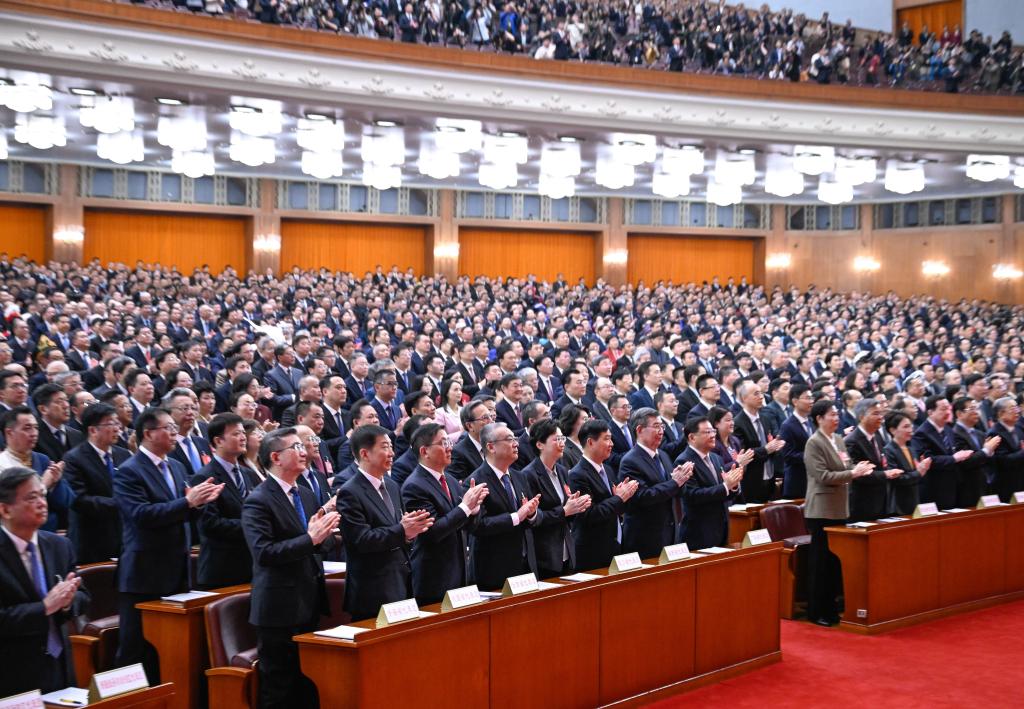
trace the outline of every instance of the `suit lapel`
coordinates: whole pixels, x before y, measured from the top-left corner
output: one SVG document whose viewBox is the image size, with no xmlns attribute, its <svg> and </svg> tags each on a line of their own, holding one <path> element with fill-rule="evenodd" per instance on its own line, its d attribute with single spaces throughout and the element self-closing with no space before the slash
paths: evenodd
<svg viewBox="0 0 1024 709">
<path fill-rule="evenodd" d="M 35 599 L 39 598 L 39 594 L 23 564 L 14 544 L 5 532 L 0 532 L 0 558 L 7 567 L 10 574 L 17 579 L 23 590 L 29 598 Z"/>
<path fill-rule="evenodd" d="M 288 495 L 275 480 L 267 486 L 270 489 L 271 499 L 275 501 L 283 518 L 290 527 L 297 531 L 304 531 L 298 517 L 298 512 Z"/>
<path fill-rule="evenodd" d="M 365 496 L 371 500 L 381 513 L 384 518 L 394 520 L 394 518 L 388 510 L 386 505 L 383 499 L 361 472 L 357 472 L 357 477 L 362 488 Z M 385 486 L 385 492 L 388 492 Z"/>
<path fill-rule="evenodd" d="M 151 460 L 148 456 L 141 452 L 136 454 L 140 460 L 142 469 L 149 478 L 150 484 L 161 496 L 169 500 L 173 499 L 164 478 L 163 474 Z M 169 458 L 165 462 L 167 466 L 175 485 L 175 498 L 177 495 L 178 481 L 174 474 L 173 468 L 170 467 Z"/>
</svg>

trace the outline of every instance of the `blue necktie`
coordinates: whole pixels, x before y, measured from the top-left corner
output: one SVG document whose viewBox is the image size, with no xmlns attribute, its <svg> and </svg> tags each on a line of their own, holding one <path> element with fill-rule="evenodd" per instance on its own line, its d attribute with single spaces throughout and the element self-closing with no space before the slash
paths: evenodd
<svg viewBox="0 0 1024 709">
<path fill-rule="evenodd" d="M 232 477 L 241 497 L 245 498 L 248 493 L 243 474 L 239 466 L 235 465 L 232 472 Z"/>
<path fill-rule="evenodd" d="M 162 461 L 159 467 L 164 476 L 165 482 L 171 494 L 172 498 L 177 498 L 177 491 L 173 476 L 166 461 Z"/>
<path fill-rule="evenodd" d="M 293 486 L 290 491 L 293 499 L 295 509 L 301 524 L 305 530 L 307 527 L 307 520 L 304 508 L 302 503 L 300 494 L 297 486 Z"/>
<path fill-rule="evenodd" d="M 809 437 L 810 436 L 813 435 L 813 430 L 811 424 L 810 419 L 809 419 L 805 421 L 804 425 Z"/>
<path fill-rule="evenodd" d="M 41 599 L 46 597 L 49 590 L 45 578 L 45 572 L 40 559 L 32 542 L 27 542 L 26 549 L 32 569 L 33 582 L 40 595 Z M 48 617 L 49 627 L 47 639 L 47 653 L 52 657 L 59 657 L 63 650 L 61 638 L 52 617 Z"/>
<path fill-rule="evenodd" d="M 515 493 L 510 479 L 510 475 L 508 474 L 502 476 L 502 482 L 507 495 L 511 503 L 513 509 L 517 509 Z"/>
<path fill-rule="evenodd" d="M 198 472 L 202 465 L 196 448 L 192 440 L 190 435 L 183 437 L 186 451 L 193 473 Z"/>
<path fill-rule="evenodd" d="M 308 481 L 313 492 L 318 502 L 321 500 L 320 489 L 319 485 L 314 472 L 309 470 Z"/>
<path fill-rule="evenodd" d="M 112 479 L 114 476 L 115 471 L 111 454 L 107 452 L 104 457 L 104 459 L 108 473 Z"/>
</svg>

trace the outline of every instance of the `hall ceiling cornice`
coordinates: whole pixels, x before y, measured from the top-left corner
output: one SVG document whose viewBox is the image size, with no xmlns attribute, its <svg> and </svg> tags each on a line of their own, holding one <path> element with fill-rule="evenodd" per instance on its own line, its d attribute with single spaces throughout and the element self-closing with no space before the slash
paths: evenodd
<svg viewBox="0 0 1024 709">
<path fill-rule="evenodd" d="M 6 11 L 0 15 L 0 64 L 4 68 L 55 73 L 73 70 L 76 75 L 122 82 L 148 82 L 182 94 L 196 88 L 213 88 L 257 97 L 284 98 L 343 108 L 348 106 L 397 113 L 408 111 L 485 119 L 541 122 L 563 131 L 575 126 L 631 131 L 648 131 L 689 138 L 708 137 L 905 149 L 1019 153 L 1024 151 L 1024 117 L 899 110 L 703 95 L 519 77 L 495 71 L 487 73 L 394 63 L 373 64 L 361 59 L 314 52 L 286 51 L 250 42 L 228 42 Z"/>
</svg>

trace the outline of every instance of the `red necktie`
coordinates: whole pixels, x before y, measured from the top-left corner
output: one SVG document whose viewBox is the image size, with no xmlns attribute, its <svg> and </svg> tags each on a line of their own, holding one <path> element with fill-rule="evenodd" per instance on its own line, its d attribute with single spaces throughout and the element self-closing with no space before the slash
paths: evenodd
<svg viewBox="0 0 1024 709">
<path fill-rule="evenodd" d="M 443 473 L 440 478 L 440 483 L 444 492 L 446 496 L 451 503 L 452 497 L 450 493 L 448 485 L 446 481 L 446 477 Z"/>
</svg>

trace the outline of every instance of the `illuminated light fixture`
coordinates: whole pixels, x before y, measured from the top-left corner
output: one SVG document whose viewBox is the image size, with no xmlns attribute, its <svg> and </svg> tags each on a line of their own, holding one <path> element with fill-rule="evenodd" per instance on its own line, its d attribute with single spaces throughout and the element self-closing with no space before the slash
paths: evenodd
<svg viewBox="0 0 1024 709">
<path fill-rule="evenodd" d="M 396 121 L 384 119 L 374 120 L 374 125 L 381 128 L 395 128 L 400 126 L 401 124 Z"/>
<path fill-rule="evenodd" d="M 161 105 L 170 106 L 183 106 L 187 103 L 184 100 L 176 98 L 170 97 L 157 97 L 153 100 Z"/>
<path fill-rule="evenodd" d="M 835 181 L 833 177 L 823 175 L 819 177 L 818 194 L 818 199 L 821 201 L 831 205 L 843 204 L 852 201 L 854 195 L 853 186 L 845 183 Z"/>
<path fill-rule="evenodd" d="M 1010 161 L 1008 155 L 990 155 L 972 154 L 967 156 L 966 167 L 966 173 L 969 178 L 982 182 L 989 182 L 1008 178 L 1010 174 Z"/>
<path fill-rule="evenodd" d="M 460 172 L 460 155 L 456 152 L 452 152 L 441 147 L 443 141 L 437 141 L 440 134 L 426 135 L 421 142 L 418 169 L 420 174 L 439 180 L 458 176 Z"/>
<path fill-rule="evenodd" d="M 87 97 L 94 97 L 102 95 L 103 92 L 101 90 L 84 87 L 72 87 L 67 90 L 73 95 Z"/>
<path fill-rule="evenodd" d="M 653 174 L 652 185 L 652 191 L 654 194 L 667 199 L 674 199 L 683 196 L 689 195 L 691 190 L 691 174 L 669 173 L 657 171 Z"/>
<path fill-rule="evenodd" d="M 945 262 L 934 260 L 927 260 L 922 262 L 922 274 L 929 277 L 946 276 L 950 271 L 949 267 Z"/>
<path fill-rule="evenodd" d="M 572 144 L 581 142 L 579 138 L 575 136 L 569 135 L 563 135 L 559 136 L 558 140 L 563 143 L 568 143 Z"/>
<path fill-rule="evenodd" d="M 53 107 L 53 100 L 52 91 L 49 86 L 44 85 L 38 76 L 31 75 L 22 83 L 0 83 L 0 106 L 5 106 L 18 113 L 29 113 L 37 110 L 42 111 L 50 111 Z"/>
<path fill-rule="evenodd" d="M 770 154 L 766 158 L 766 168 L 764 182 L 764 191 L 769 194 L 784 198 L 804 193 L 804 175 L 793 168 L 793 159 L 788 155 Z"/>
<path fill-rule="evenodd" d="M 774 270 L 782 270 L 790 268 L 792 259 L 790 253 L 775 253 L 767 256 L 766 261 L 766 268 Z"/>
<path fill-rule="evenodd" d="M 621 133 L 612 133 L 611 140 L 615 157 L 620 162 L 633 166 L 654 162 L 657 156 L 657 144 L 655 136 L 647 134 Z"/>
<path fill-rule="evenodd" d="M 143 161 L 145 156 L 143 135 L 141 131 L 123 131 L 116 133 L 100 133 L 97 138 L 97 146 L 96 151 L 98 157 L 122 165 Z"/>
<path fill-rule="evenodd" d="M 886 164 L 884 187 L 888 191 L 900 194 L 909 194 L 921 191 L 925 186 L 925 178 L 924 167 L 921 163 L 897 160 L 888 160 Z"/>
<path fill-rule="evenodd" d="M 552 199 L 561 199 L 574 196 L 575 192 L 575 180 L 573 176 L 560 176 L 541 173 L 538 185 L 538 193 Z"/>
<path fill-rule="evenodd" d="M 719 184 L 732 186 L 737 188 L 753 184 L 756 176 L 755 156 L 719 150 L 716 157 L 715 170 L 713 181 Z"/>
<path fill-rule="evenodd" d="M 718 206 L 726 207 L 742 202 L 742 188 L 740 184 L 724 184 L 714 179 L 708 181 L 706 200 Z"/>
<path fill-rule="evenodd" d="M 401 168 L 398 166 L 382 165 L 373 163 L 364 163 L 362 179 L 363 184 L 374 188 L 381 191 L 400 187 L 402 182 Z"/>
<path fill-rule="evenodd" d="M 819 146 L 797 145 L 794 149 L 794 167 L 797 171 L 807 175 L 817 176 L 834 170 L 835 162 L 835 148 L 830 146 Z"/>
<path fill-rule="evenodd" d="M 435 258 L 450 259 L 457 259 L 460 251 L 459 243 L 455 242 L 447 242 L 435 245 L 433 253 L 434 253 Z"/>
<path fill-rule="evenodd" d="M 609 249 L 604 255 L 602 260 L 605 264 L 614 265 L 626 265 L 628 261 L 628 249 Z"/>
<path fill-rule="evenodd" d="M 253 243 L 254 250 L 266 253 L 279 251 L 281 246 L 281 239 L 280 235 L 274 234 L 263 234 L 255 237 Z"/>
<path fill-rule="evenodd" d="M 616 190 L 633 186 L 635 179 L 635 168 L 632 164 L 622 161 L 617 146 L 602 146 L 598 151 L 596 163 L 595 181 L 598 185 L 612 190 Z"/>
<path fill-rule="evenodd" d="M 526 137 L 519 134 L 506 132 L 498 135 L 483 135 L 483 161 L 489 163 L 499 163 L 510 162 L 516 164 L 526 164 L 528 157 L 528 141 Z"/>
<path fill-rule="evenodd" d="M 480 149 L 482 141 L 482 123 L 476 120 L 437 118 L 435 126 L 434 140 L 439 150 L 451 153 L 462 154 Z"/>
<path fill-rule="evenodd" d="M 109 134 L 135 130 L 135 120 L 134 103 L 131 98 L 121 97 L 88 97 L 83 97 L 83 101 L 80 111 L 80 122 L 83 127 L 93 129 L 101 133 Z"/>
<path fill-rule="evenodd" d="M 201 108 L 191 108 L 185 107 L 172 114 L 159 116 L 157 125 L 157 142 L 161 145 L 171 148 L 174 152 L 188 152 L 205 151 L 207 147 L 207 132 L 205 111 Z"/>
<path fill-rule="evenodd" d="M 317 179 L 326 180 L 343 175 L 343 163 L 341 151 L 315 151 L 303 150 L 301 156 L 300 167 L 303 173 Z"/>
<path fill-rule="evenodd" d="M 1024 166 L 1017 166 L 1015 169 L 1014 180 L 1014 184 L 1016 188 L 1024 189 Z"/>
<path fill-rule="evenodd" d="M 274 139 L 269 137 L 255 137 L 239 133 L 233 133 L 229 147 L 229 158 L 233 161 L 252 167 L 257 167 L 268 164 L 276 162 L 276 149 Z"/>
<path fill-rule="evenodd" d="M 385 166 L 393 166 L 405 164 L 405 148 L 404 133 L 401 128 L 385 128 L 370 130 L 362 134 L 361 151 L 361 157 L 364 162 Z"/>
<path fill-rule="evenodd" d="M 66 145 L 66 130 L 62 117 L 30 115 L 22 113 L 16 117 L 14 136 L 16 141 L 40 150 L 45 150 L 54 147 L 62 147 Z"/>
<path fill-rule="evenodd" d="M 997 264 L 993 266 L 993 278 L 1000 280 L 1013 280 L 1021 278 L 1024 272 L 1020 269 L 1011 264 L 1007 264 Z"/>
<path fill-rule="evenodd" d="M 279 135 L 282 131 L 282 121 L 281 106 L 279 102 L 268 100 L 251 100 L 234 98 L 228 118 L 230 127 L 234 130 L 253 137 L 259 138 Z M 242 100 L 249 101 L 241 104 Z"/>
<path fill-rule="evenodd" d="M 306 112 L 304 115 L 307 120 L 312 121 L 327 121 L 331 120 L 331 117 L 325 114 L 318 113 L 314 112 Z"/>
<path fill-rule="evenodd" d="M 859 272 L 874 272 L 879 270 L 881 266 L 880 262 L 879 262 L 873 258 L 865 256 L 859 256 L 854 259 L 853 264 L 853 270 Z"/>
<path fill-rule="evenodd" d="M 519 179 L 517 164 L 513 161 L 491 163 L 481 163 L 479 167 L 478 179 L 480 186 L 495 190 L 502 190 L 517 186 Z"/>
<path fill-rule="evenodd" d="M 57 229 L 54 233 L 54 237 L 57 242 L 66 245 L 78 245 L 84 243 L 84 227 L 80 225 L 69 225 Z"/>
<path fill-rule="evenodd" d="M 557 178 L 576 177 L 581 173 L 581 152 L 579 143 L 566 143 L 546 143 L 542 146 L 540 165 L 540 174 Z"/>
<path fill-rule="evenodd" d="M 179 151 L 175 150 L 172 154 L 171 167 L 172 171 L 194 179 L 214 174 L 215 168 L 214 156 L 211 152 L 194 150 Z"/>
<path fill-rule="evenodd" d="M 7 159 L 9 155 L 9 149 L 8 140 L 5 132 L 0 128 L 0 159 Z"/>
<path fill-rule="evenodd" d="M 343 121 L 334 121 L 327 119 L 313 119 L 308 117 L 297 120 L 296 135 L 296 141 L 299 147 L 304 150 L 316 152 L 333 152 L 340 151 L 344 148 L 345 140 L 345 127 Z"/>
<path fill-rule="evenodd" d="M 663 147 L 662 153 L 661 171 L 669 174 L 682 175 L 692 175 L 704 173 L 704 151 L 694 146 L 685 146 L 680 148 Z"/>
<path fill-rule="evenodd" d="M 873 158 L 853 158 L 837 157 L 835 160 L 834 181 L 853 186 L 857 186 L 873 182 L 877 179 L 877 160 Z"/>
</svg>

